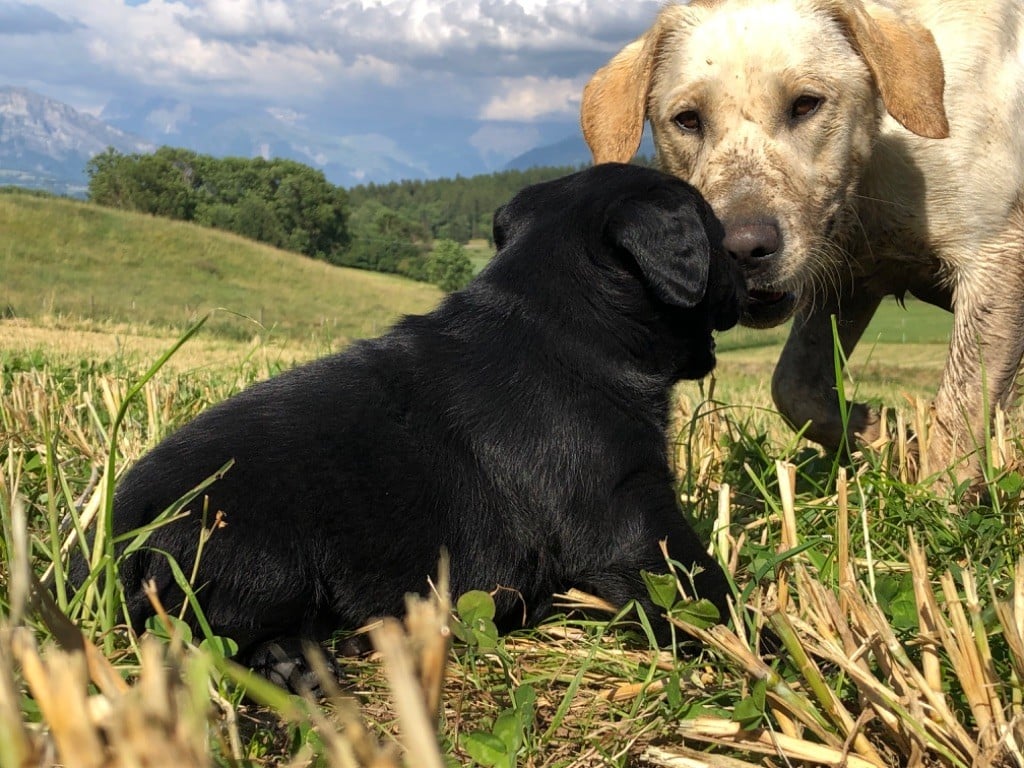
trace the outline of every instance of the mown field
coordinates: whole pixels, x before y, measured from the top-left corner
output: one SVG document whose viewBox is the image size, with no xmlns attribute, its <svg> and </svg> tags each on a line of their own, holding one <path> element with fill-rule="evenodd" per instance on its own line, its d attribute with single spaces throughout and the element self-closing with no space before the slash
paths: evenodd
<svg viewBox="0 0 1024 768">
<path fill-rule="evenodd" d="M 617 606 L 604 622 L 568 614 L 534 630 L 498 639 L 488 625 L 488 596 L 477 594 L 415 609 L 420 621 L 406 631 L 389 624 L 374 630 L 375 655 L 345 662 L 341 686 L 326 703 L 305 702 L 252 679 L 225 658 L 223 638 L 182 636 L 170 616 L 140 640 L 123 630 L 117 590 L 94 587 L 76 594 L 63 583 L 63 565 L 89 517 L 102 519 L 115 478 L 157 440 L 201 410 L 255 380 L 384 327 L 397 313 L 423 310 L 439 298 L 425 285 L 390 279 L 364 284 L 360 274 L 297 262 L 223 235 L 153 220 L 100 219 L 88 206 L 73 203 L 56 213 L 42 210 L 32 245 L 6 232 L 33 213 L 26 206 L 4 214 L 0 272 L 10 317 L 0 321 L 0 698 L 0 765 L 633 766 L 1024 766 L 1024 513 L 1016 422 L 1003 425 L 988 451 L 986 495 L 961 495 L 906 481 L 898 438 L 843 465 L 792 435 L 771 408 L 767 388 L 782 332 L 733 331 L 722 335 L 716 379 L 680 385 L 672 443 L 683 506 L 736 583 L 737 610 L 730 627 L 704 625 L 673 583 L 650 584 L 683 637 L 699 637 L 700 648 L 652 649 L 643 617 Z M 916 424 L 915 398 L 930 396 L 940 373 L 949 318 L 919 305 L 905 309 L 885 306 L 851 364 L 847 390 L 897 406 L 901 418 Z M 188 321 L 218 309 L 161 367 L 153 364 L 178 343 Z M 221 275 L 182 265 L 204 247 Z M 35 578 L 54 590 L 54 606 L 34 587 Z M 264 325 L 230 313 L 251 315 L 264 307 Z M 127 243 L 124 260 L 102 255 Z M 203 293 L 238 283 L 238 293 Z"/>
</svg>

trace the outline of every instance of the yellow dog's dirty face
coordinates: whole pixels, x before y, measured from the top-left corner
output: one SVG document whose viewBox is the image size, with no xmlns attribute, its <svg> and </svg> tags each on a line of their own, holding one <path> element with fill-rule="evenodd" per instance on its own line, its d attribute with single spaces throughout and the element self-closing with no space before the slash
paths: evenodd
<svg viewBox="0 0 1024 768">
<path fill-rule="evenodd" d="M 889 87 L 880 88 L 878 70 L 896 67 L 888 60 L 904 38 L 886 32 L 855 4 L 821 0 L 731 0 L 723 2 L 697 0 L 689 6 L 666 6 L 647 35 L 627 47 L 593 78 L 583 97 L 582 125 L 597 162 L 620 159 L 633 153 L 645 117 L 650 122 L 661 168 L 696 185 L 724 224 L 726 249 L 742 264 L 752 297 L 744 324 L 760 328 L 786 321 L 799 301 L 811 301 L 843 266 L 841 242 L 854 223 L 851 203 L 886 109 L 902 98 L 903 84 L 882 104 Z M 941 124 L 923 129 L 942 132 L 941 69 L 938 65 Z M 930 85 L 906 85 L 927 92 Z"/>
<path fill-rule="evenodd" d="M 726 248 L 740 261 L 752 289 L 748 325 L 774 325 L 789 317 L 798 295 L 809 291 L 835 267 L 834 255 L 825 244 L 843 221 L 846 201 L 857 183 L 881 115 L 866 66 L 853 52 L 841 29 L 831 18 L 800 15 L 786 4 L 723 11 L 719 8 L 691 9 L 694 24 L 666 28 L 647 106 L 663 169 L 688 180 L 701 190 L 726 228 Z"/>
</svg>

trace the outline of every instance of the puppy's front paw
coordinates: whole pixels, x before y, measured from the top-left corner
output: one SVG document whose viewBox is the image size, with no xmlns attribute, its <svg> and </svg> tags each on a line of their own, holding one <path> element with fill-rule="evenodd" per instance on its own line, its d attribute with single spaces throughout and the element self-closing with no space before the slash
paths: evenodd
<svg viewBox="0 0 1024 768">
<path fill-rule="evenodd" d="M 319 700 L 327 697 L 330 680 L 325 682 L 309 662 L 304 649 L 304 641 L 300 638 L 280 638 L 259 644 L 252 649 L 247 657 L 248 665 L 253 671 L 279 686 L 297 695 L 308 695 Z M 327 673 L 337 682 L 340 672 L 331 655 L 321 654 Z"/>
</svg>

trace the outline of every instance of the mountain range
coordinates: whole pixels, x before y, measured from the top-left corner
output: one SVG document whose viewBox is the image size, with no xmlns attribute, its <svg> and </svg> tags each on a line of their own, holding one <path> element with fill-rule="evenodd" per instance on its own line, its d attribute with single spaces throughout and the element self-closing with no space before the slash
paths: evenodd
<svg viewBox="0 0 1024 768">
<path fill-rule="evenodd" d="M 0 184 L 44 189 L 61 194 L 74 195 L 84 194 L 87 182 L 85 167 L 89 158 L 111 146 L 122 152 L 149 152 L 156 148 L 155 144 L 110 125 L 95 117 L 78 111 L 68 105 L 22 88 L 0 87 Z"/>
<path fill-rule="evenodd" d="M 477 149 L 480 122 L 455 119 L 443 125 L 416 126 L 415 121 L 403 127 L 402 142 L 384 134 L 366 118 L 351 121 L 344 136 L 324 126 L 310 125 L 303 115 L 271 110 L 250 116 L 198 109 L 181 102 L 156 97 L 139 103 L 113 101 L 97 116 L 80 112 L 69 105 L 22 88 L 0 87 L 0 183 L 44 189 L 61 194 L 84 195 L 87 183 L 85 165 L 92 156 L 111 146 L 123 153 L 149 152 L 165 144 L 216 156 L 285 157 L 319 168 L 330 182 L 346 187 L 361 183 L 474 175 L 507 169 L 524 169 L 535 166 L 579 166 L 590 162 L 590 153 L 579 133 L 564 123 L 538 124 L 530 129 L 537 146 L 511 158 Z M 649 142 L 640 150 L 649 154 Z"/>
</svg>

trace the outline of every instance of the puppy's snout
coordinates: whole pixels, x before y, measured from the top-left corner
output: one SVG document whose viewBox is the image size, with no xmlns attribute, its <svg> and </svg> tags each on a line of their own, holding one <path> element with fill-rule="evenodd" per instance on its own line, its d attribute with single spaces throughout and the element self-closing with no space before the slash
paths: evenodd
<svg viewBox="0 0 1024 768">
<path fill-rule="evenodd" d="M 749 298 L 745 276 L 736 259 L 720 252 L 719 268 L 712 280 L 709 296 L 713 328 L 718 331 L 728 330 L 738 323 L 747 306 Z"/>
<path fill-rule="evenodd" d="M 773 219 L 754 222 L 749 222 L 732 225 L 726 223 L 726 231 L 723 243 L 726 250 L 737 262 L 746 267 L 752 266 L 754 262 L 773 255 L 779 250 L 781 243 L 781 237 L 777 221 Z"/>
</svg>

